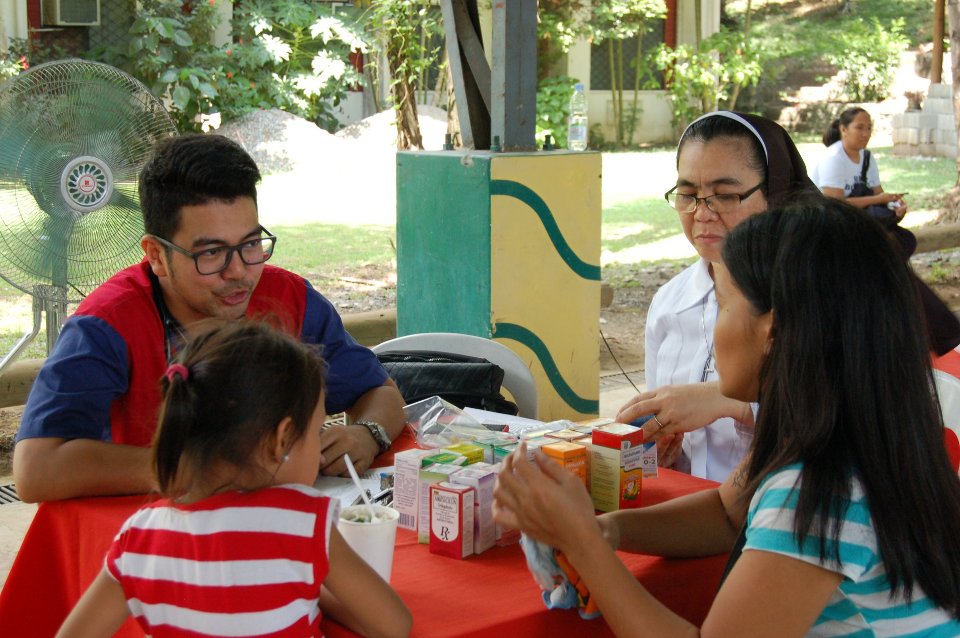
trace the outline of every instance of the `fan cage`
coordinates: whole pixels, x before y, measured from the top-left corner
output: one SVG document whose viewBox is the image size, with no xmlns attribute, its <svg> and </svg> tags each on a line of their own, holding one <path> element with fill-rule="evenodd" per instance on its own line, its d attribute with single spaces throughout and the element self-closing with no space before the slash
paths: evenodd
<svg viewBox="0 0 960 638">
<path fill-rule="evenodd" d="M 64 289 L 73 303 L 117 271 L 142 259 L 140 240 L 144 231 L 139 207 L 137 179 L 157 140 L 177 134 L 175 126 L 160 102 L 141 82 L 112 66 L 81 60 L 65 60 L 38 65 L 0 86 L 0 194 L 0 277 L 28 294 L 37 295 L 38 286 L 49 285 Z"/>
</svg>

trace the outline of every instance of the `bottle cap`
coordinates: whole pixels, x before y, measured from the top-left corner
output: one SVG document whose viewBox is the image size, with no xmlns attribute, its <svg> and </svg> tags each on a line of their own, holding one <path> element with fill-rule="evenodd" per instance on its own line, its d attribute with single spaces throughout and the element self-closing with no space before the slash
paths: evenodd
<svg viewBox="0 0 960 638">
<path fill-rule="evenodd" d="M 584 84 L 582 83 L 576 83 L 574 87 L 575 90 L 584 90 Z"/>
</svg>

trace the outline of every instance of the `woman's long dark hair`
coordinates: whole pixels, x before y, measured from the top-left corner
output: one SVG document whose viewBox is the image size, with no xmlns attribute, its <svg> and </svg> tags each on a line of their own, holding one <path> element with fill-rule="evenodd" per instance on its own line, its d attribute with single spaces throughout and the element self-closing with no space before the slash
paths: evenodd
<svg viewBox="0 0 960 638">
<path fill-rule="evenodd" d="M 809 535 L 818 536 L 821 559 L 836 558 L 836 541 L 854 475 L 863 486 L 876 532 L 879 549 L 893 590 L 911 596 L 916 584 L 938 605 L 960 618 L 960 481 L 948 461 L 943 440 L 943 428 L 931 372 L 928 342 L 908 268 L 880 226 L 860 211 L 838 200 L 815 197 L 750 217 L 727 236 L 722 255 L 734 282 L 759 313 L 773 311 L 772 345 L 761 372 L 759 410 L 747 478 L 752 492 L 765 476 L 791 463 L 803 464 L 794 532 L 800 544 Z"/>
<path fill-rule="evenodd" d="M 823 144 L 828 147 L 835 143 L 841 139 L 841 135 L 840 126 L 848 127 L 859 114 L 867 112 L 863 107 L 851 107 L 841 112 L 839 116 L 832 121 L 825 131 L 822 137 Z"/>
<path fill-rule="evenodd" d="M 223 461 L 239 469 L 251 468 L 251 460 L 266 438 L 285 417 L 292 417 L 293 444 L 304 435 L 323 391 L 325 365 L 320 355 L 312 348 L 264 323 L 241 320 L 229 323 L 208 322 L 178 355 L 176 362 L 186 367 L 186 374 L 174 373 L 162 380 L 163 397 L 159 418 L 160 424 L 153 441 L 154 465 L 160 492 L 166 496 L 174 496 L 185 487 L 182 483 L 183 471 L 189 476 L 202 475 L 214 462 Z"/>
</svg>

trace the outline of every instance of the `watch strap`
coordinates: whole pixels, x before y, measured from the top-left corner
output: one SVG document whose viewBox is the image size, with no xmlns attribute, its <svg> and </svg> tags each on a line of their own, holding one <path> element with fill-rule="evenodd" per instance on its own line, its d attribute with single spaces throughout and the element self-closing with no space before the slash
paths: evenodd
<svg viewBox="0 0 960 638">
<path fill-rule="evenodd" d="M 375 421 L 364 419 L 353 421 L 352 425 L 362 426 L 368 430 L 378 446 L 380 455 L 390 449 L 392 442 L 384 427 Z"/>
</svg>

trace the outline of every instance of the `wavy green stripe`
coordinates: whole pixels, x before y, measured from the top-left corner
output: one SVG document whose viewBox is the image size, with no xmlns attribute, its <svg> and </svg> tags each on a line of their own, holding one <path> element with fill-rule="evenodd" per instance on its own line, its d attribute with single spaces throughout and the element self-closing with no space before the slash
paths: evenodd
<svg viewBox="0 0 960 638">
<path fill-rule="evenodd" d="M 599 401 L 587 399 L 580 396 L 570 387 L 563 377 L 545 343 L 534 333 L 525 327 L 515 324 L 514 323 L 494 323 L 493 338 L 512 339 L 530 348 L 537 356 L 551 384 L 561 398 L 576 411 L 585 414 L 597 414 L 599 410 Z"/>
<path fill-rule="evenodd" d="M 592 265 L 580 259 L 566 241 L 549 207 L 537 193 L 521 183 L 510 180 L 492 180 L 490 183 L 491 195 L 502 195 L 515 198 L 526 204 L 537 214 L 557 252 L 563 260 L 576 274 L 585 279 L 597 281 L 601 281 L 601 269 L 599 265 Z"/>
</svg>

